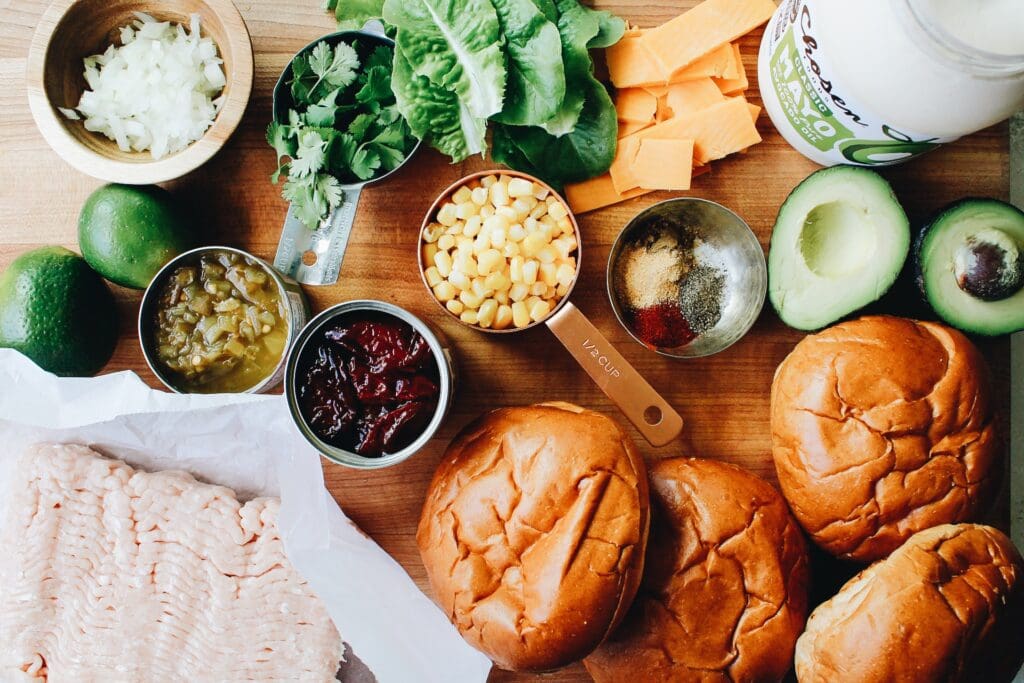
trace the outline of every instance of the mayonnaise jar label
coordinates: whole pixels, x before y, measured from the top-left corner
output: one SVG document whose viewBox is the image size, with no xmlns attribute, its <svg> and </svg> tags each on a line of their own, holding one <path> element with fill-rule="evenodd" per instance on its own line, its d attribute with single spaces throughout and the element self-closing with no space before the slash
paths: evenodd
<svg viewBox="0 0 1024 683">
<path fill-rule="evenodd" d="M 762 95 L 773 121 L 783 135 L 803 153 L 819 163 L 876 166 L 900 163 L 957 138 L 933 137 L 895 128 L 875 112 L 868 109 L 836 81 L 824 46 L 815 30 L 815 14 L 818 3 L 813 0 L 786 0 L 779 8 L 766 29 L 759 57 Z M 802 145 L 795 137 L 811 146 Z"/>
</svg>

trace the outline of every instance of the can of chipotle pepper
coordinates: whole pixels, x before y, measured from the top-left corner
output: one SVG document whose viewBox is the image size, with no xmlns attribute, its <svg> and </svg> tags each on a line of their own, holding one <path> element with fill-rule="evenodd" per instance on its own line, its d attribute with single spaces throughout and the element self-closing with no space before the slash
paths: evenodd
<svg viewBox="0 0 1024 683">
<path fill-rule="evenodd" d="M 358 469 L 379 469 L 402 462 L 423 448 L 441 426 L 453 402 L 457 375 L 452 350 L 444 336 L 418 317 L 394 304 L 372 300 L 354 300 L 333 306 L 314 317 L 299 334 L 289 354 L 285 372 L 285 394 L 293 420 L 301 434 L 328 461 Z"/>
</svg>

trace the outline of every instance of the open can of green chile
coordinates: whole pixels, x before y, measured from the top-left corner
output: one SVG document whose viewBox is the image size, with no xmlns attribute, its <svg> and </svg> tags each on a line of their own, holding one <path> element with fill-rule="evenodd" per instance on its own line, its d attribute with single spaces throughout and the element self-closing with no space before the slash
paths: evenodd
<svg viewBox="0 0 1024 683">
<path fill-rule="evenodd" d="M 304 292 L 295 280 L 281 274 L 265 261 L 243 250 L 224 246 L 207 246 L 184 252 L 165 264 L 152 280 L 144 293 L 139 312 L 137 329 L 143 355 L 151 371 L 168 389 L 176 393 L 214 393 L 221 391 L 232 393 L 265 393 L 278 386 L 283 379 L 289 350 L 311 314 L 310 306 Z M 186 387 L 179 376 L 161 360 L 156 332 L 158 311 L 168 282 L 180 268 L 199 264 L 203 258 L 217 254 L 226 255 L 256 269 L 265 276 L 269 291 L 275 293 L 280 303 L 279 310 L 284 315 L 282 320 L 284 340 L 280 357 L 268 365 L 266 374 L 246 388 L 218 390 Z"/>
<path fill-rule="evenodd" d="M 449 412 L 454 398 L 457 375 L 451 347 L 443 335 L 415 315 L 395 305 L 376 300 L 353 300 L 336 305 L 315 316 L 299 334 L 289 353 L 285 374 L 285 394 L 292 417 L 299 431 L 323 457 L 335 463 L 358 469 L 379 469 L 402 462 L 420 450 L 433 438 Z M 317 347 L 332 329 L 344 322 L 373 318 L 392 319 L 411 328 L 426 344 L 437 367 L 437 402 L 432 414 L 420 432 L 409 442 L 396 450 L 377 456 L 363 455 L 328 442 L 313 427 L 309 416 L 303 411 L 302 390 L 306 378 L 304 373 L 310 357 L 317 352 Z"/>
</svg>

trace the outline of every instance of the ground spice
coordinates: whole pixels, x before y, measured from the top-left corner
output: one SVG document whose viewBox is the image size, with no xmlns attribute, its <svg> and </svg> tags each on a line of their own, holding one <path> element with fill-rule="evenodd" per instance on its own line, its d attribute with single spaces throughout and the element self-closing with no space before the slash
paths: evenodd
<svg viewBox="0 0 1024 683">
<path fill-rule="evenodd" d="M 722 310 L 722 301 L 726 284 L 726 276 L 721 270 L 705 265 L 699 265 L 689 271 L 679 283 L 679 303 L 682 316 L 687 320 L 694 335 L 700 335 L 714 327 L 721 320 Z"/>
<path fill-rule="evenodd" d="M 674 301 L 678 298 L 678 283 L 687 270 L 686 253 L 674 237 L 666 233 L 660 233 L 627 245 L 617 259 L 615 276 L 616 288 L 620 301 L 626 308 L 639 309 Z"/>
<path fill-rule="evenodd" d="M 691 329 L 678 304 L 674 302 L 657 304 L 632 311 L 631 316 L 630 326 L 642 341 L 654 347 L 663 348 L 674 348 L 689 343 L 697 336 Z"/>
</svg>

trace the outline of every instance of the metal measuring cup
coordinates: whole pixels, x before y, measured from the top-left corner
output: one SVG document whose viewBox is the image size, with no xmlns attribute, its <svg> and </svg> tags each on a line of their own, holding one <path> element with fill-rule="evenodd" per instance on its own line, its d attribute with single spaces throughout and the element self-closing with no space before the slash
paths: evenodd
<svg viewBox="0 0 1024 683">
<path fill-rule="evenodd" d="M 431 297 L 445 313 L 463 325 L 482 332 L 494 334 L 511 334 L 524 331 L 542 324 L 546 325 L 597 385 L 619 408 L 649 442 L 655 446 L 663 446 L 674 440 L 682 431 L 683 419 L 628 362 L 605 337 L 569 300 L 579 278 L 582 249 L 582 244 L 579 226 L 566 201 L 547 184 L 528 174 L 510 170 L 490 170 L 469 175 L 452 184 L 441 193 L 427 212 L 420 230 L 417 246 L 421 278 Z M 544 187 L 565 206 L 576 238 L 576 270 L 566 292 L 544 319 L 520 328 L 494 329 L 465 324 L 435 297 L 427 280 L 422 255 L 424 241 L 423 230 L 433 220 L 442 204 L 460 187 L 491 175 L 525 179 Z"/>
<path fill-rule="evenodd" d="M 364 187 L 385 180 L 407 164 L 422 144 L 418 140 L 405 159 L 391 171 L 365 181 L 341 185 L 343 195 L 341 203 L 321 223 L 316 230 L 311 230 L 297 218 L 291 205 L 288 211 L 273 264 L 276 269 L 303 284 L 312 285 L 327 285 L 336 283 L 351 233 L 361 192 Z M 286 122 L 288 111 L 293 105 L 290 88 L 292 63 L 296 57 L 310 52 L 316 44 L 325 41 L 333 46 L 342 41 L 350 42 L 355 39 L 394 48 L 394 41 L 383 34 L 383 26 L 378 22 L 370 22 L 361 30 L 338 31 L 314 40 L 293 56 L 279 78 L 273 92 L 273 114 L 275 121 Z"/>
</svg>

